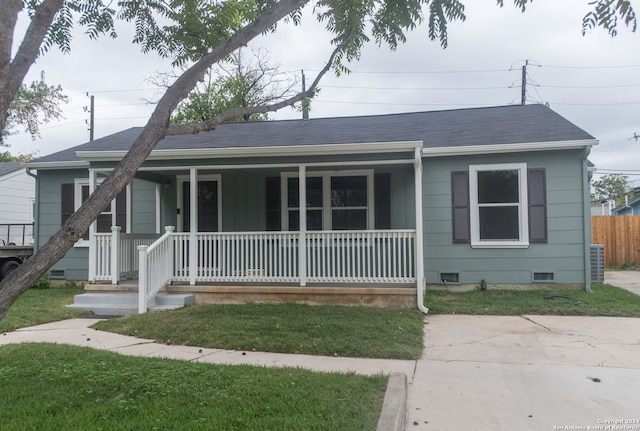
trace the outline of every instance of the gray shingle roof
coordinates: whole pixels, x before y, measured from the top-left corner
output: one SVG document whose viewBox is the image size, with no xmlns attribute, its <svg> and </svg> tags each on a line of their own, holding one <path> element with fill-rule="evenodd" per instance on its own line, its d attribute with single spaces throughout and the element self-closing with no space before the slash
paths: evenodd
<svg viewBox="0 0 640 431">
<path fill-rule="evenodd" d="M 223 124 L 213 131 L 190 135 L 170 136 L 159 142 L 155 149 L 192 149 L 241 147 L 256 148 L 275 146 L 337 144 L 403 141 L 423 141 L 426 148 L 467 146 L 583 140 L 591 140 L 595 138 L 544 105 L 515 105 L 507 106 L 354 117 L 344 117 Z M 127 150 L 143 128 L 132 128 L 96 140 L 91 142 L 34 160 L 39 163 L 50 162 L 77 161 L 76 151 L 108 151 Z"/>
<path fill-rule="evenodd" d="M 23 168 L 22 167 L 19 162 L 0 162 L 0 176 L 2 176 L 18 170 Z"/>
</svg>

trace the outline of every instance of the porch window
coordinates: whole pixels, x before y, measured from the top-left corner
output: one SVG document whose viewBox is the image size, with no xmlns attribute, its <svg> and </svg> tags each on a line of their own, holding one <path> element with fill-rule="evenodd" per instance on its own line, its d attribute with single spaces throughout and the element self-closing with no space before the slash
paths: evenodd
<svg viewBox="0 0 640 431">
<path fill-rule="evenodd" d="M 307 213 L 307 230 L 323 230 L 323 177 L 306 177 L 307 191 L 307 201 L 306 205 Z M 297 177 L 291 177 L 287 179 L 287 218 L 289 229 L 295 231 L 300 229 L 299 210 L 299 182 Z"/>
<path fill-rule="evenodd" d="M 307 214 L 307 230 L 365 230 L 372 226 L 373 210 L 373 171 L 365 171 L 333 172 L 310 172 L 306 178 L 307 194 L 306 210 Z M 297 231 L 300 227 L 299 179 L 296 173 L 283 173 L 283 196 L 282 203 L 283 209 L 282 226 L 284 230 Z"/>
<path fill-rule="evenodd" d="M 367 227 L 367 217 L 368 209 L 367 176 L 343 176 L 343 177 L 331 177 L 331 204 L 332 224 L 333 230 L 365 230 Z"/>
<path fill-rule="evenodd" d="M 127 231 L 127 187 L 121 191 L 118 195 L 105 209 L 98 217 L 96 221 L 96 231 L 99 233 L 110 233 L 112 226 L 120 226 L 125 231 Z M 73 214 L 89 196 L 89 179 L 75 179 L 74 183 L 62 184 L 61 191 L 61 225 Z M 89 239 L 87 230 L 80 243 Z"/>
</svg>

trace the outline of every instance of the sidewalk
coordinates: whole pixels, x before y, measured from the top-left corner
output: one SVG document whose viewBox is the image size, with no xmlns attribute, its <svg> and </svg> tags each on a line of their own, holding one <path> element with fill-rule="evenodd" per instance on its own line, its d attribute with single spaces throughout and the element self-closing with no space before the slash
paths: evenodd
<svg viewBox="0 0 640 431">
<path fill-rule="evenodd" d="M 88 327 L 96 323 L 97 319 L 85 318 L 72 319 L 19 329 L 15 331 L 0 335 L 0 345 L 13 343 L 36 342 L 59 343 L 94 348 L 132 356 L 164 358 L 215 364 L 238 365 L 250 365 L 274 367 L 297 367 L 320 372 L 351 372 L 363 375 L 402 373 L 407 375 L 410 383 L 417 361 L 405 360 L 393 360 L 331 357 L 227 350 L 160 344 L 153 340 L 143 339 L 96 330 Z"/>
</svg>

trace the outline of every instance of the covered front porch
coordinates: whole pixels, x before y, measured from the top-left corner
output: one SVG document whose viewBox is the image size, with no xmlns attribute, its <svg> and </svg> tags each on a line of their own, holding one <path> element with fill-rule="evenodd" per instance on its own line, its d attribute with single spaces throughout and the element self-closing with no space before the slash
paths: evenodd
<svg viewBox="0 0 640 431">
<path fill-rule="evenodd" d="M 144 166 L 138 177 L 153 184 L 156 233 L 132 233 L 133 221 L 124 226 L 112 226 L 109 233 L 95 223 L 89 230 L 89 290 L 122 289 L 114 286 L 133 286 L 137 290 L 139 312 L 146 312 L 150 302 L 160 292 L 196 293 L 198 302 L 284 301 L 323 302 L 322 298 L 332 298 L 331 302 L 383 304 L 391 297 L 400 295 L 402 306 L 408 306 L 423 278 L 421 221 L 422 217 L 422 184 L 420 148 L 414 145 L 411 152 L 393 153 L 386 157 L 357 156 L 338 161 L 333 156 L 322 162 L 310 157 L 303 163 L 208 164 L 199 166 Z M 90 168 L 89 189 L 95 187 L 108 168 Z M 238 219 L 254 219 L 257 230 L 227 230 L 239 225 Z M 157 232 L 160 224 L 169 221 L 163 233 Z M 127 196 L 132 209 L 138 199 Z M 248 221 L 242 228 L 252 227 Z"/>
</svg>

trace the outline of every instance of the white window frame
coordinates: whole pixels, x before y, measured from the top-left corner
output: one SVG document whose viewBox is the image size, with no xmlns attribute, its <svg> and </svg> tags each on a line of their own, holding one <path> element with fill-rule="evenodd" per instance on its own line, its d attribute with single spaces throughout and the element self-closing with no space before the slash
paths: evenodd
<svg viewBox="0 0 640 431">
<path fill-rule="evenodd" d="M 508 163 L 506 164 L 493 164 L 469 165 L 469 188 L 471 244 L 472 248 L 526 248 L 529 246 L 528 225 L 527 163 Z M 519 240 L 480 240 L 479 206 L 490 206 L 491 204 L 482 205 L 478 203 L 478 182 L 477 180 L 478 172 L 487 171 L 503 171 L 507 170 L 518 170 L 519 201 L 516 205 L 518 209 Z M 493 206 L 507 206 L 503 204 L 496 204 Z"/>
<path fill-rule="evenodd" d="M 356 176 L 363 176 L 367 177 L 367 224 L 366 229 L 369 230 L 374 226 L 374 172 L 371 168 L 361 170 L 331 171 L 307 171 L 306 178 L 321 177 L 323 182 L 322 190 L 323 194 L 323 204 L 322 208 L 323 226 L 323 230 L 327 231 L 332 230 L 332 211 L 334 208 L 331 204 L 331 180 L 333 177 Z M 283 231 L 289 231 L 289 211 L 297 208 L 288 208 L 288 178 L 299 178 L 299 172 L 281 172 L 281 223 Z M 357 209 L 361 207 L 345 207 L 340 209 Z M 314 207 L 306 210 L 315 209 L 319 209 Z"/>
<path fill-rule="evenodd" d="M 82 187 L 86 186 L 90 188 L 90 180 L 87 178 L 74 178 L 74 210 L 77 211 L 82 204 Z M 127 192 L 126 197 L 126 222 L 127 226 L 124 228 L 124 232 L 130 232 L 131 226 L 131 186 L 129 183 L 126 187 Z M 117 217 L 116 198 L 111 201 L 110 211 L 106 211 L 100 214 L 110 213 L 112 220 L 112 226 L 115 226 L 117 222 Z M 73 245 L 79 247 L 88 247 L 91 242 L 87 239 L 81 238 Z M 102 178 L 96 180 L 96 185 L 101 184 L 104 179 Z"/>
</svg>

